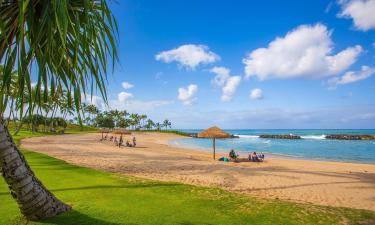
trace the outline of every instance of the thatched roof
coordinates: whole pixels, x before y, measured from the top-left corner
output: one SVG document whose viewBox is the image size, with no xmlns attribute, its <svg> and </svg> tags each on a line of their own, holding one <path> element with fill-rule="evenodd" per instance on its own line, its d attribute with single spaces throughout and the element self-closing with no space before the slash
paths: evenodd
<svg viewBox="0 0 375 225">
<path fill-rule="evenodd" d="M 219 128 L 215 126 L 210 128 L 209 128 L 198 134 L 198 137 L 201 138 L 230 138 L 231 136 L 230 134 L 225 132 Z"/>
<path fill-rule="evenodd" d="M 128 130 L 124 129 L 117 129 L 112 132 L 115 134 L 131 134 Z"/>
<path fill-rule="evenodd" d="M 110 131 L 110 129 L 104 128 L 100 129 L 97 131 L 100 133 L 109 133 Z"/>
</svg>

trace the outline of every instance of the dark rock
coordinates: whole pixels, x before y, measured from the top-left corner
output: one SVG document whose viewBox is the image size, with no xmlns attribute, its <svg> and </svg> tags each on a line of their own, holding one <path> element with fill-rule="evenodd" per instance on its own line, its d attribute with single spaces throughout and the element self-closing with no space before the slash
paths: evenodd
<svg viewBox="0 0 375 225">
<path fill-rule="evenodd" d="M 326 135 L 325 139 L 329 139 L 346 140 L 375 140 L 375 135 L 360 135 L 342 134 L 329 134 L 331 135 Z"/>
<path fill-rule="evenodd" d="M 301 139 L 301 137 L 297 135 L 285 134 L 275 134 L 277 135 L 263 134 L 265 135 L 260 135 L 259 138 L 264 138 L 279 139 Z"/>
</svg>

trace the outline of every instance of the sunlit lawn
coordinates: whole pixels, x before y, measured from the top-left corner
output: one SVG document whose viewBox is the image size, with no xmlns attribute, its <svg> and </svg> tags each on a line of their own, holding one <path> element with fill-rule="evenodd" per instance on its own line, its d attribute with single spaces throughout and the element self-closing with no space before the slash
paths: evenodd
<svg viewBox="0 0 375 225">
<path fill-rule="evenodd" d="M 109 224 L 242 224 L 304 224 L 361 224 L 358 222 L 374 219 L 375 214 L 369 211 L 352 209 L 327 207 L 293 203 L 276 200 L 264 200 L 240 195 L 213 188 L 206 188 L 174 183 L 159 182 L 102 172 L 91 169 L 74 166 L 42 154 L 27 151 L 23 151 L 27 159 L 37 175 L 52 192 L 65 202 L 73 206 L 73 210 L 60 216 L 39 222 L 34 222 L 29 224 Z M 4 181 L 0 178 L 0 224 L 21 224 L 26 222 L 21 216 L 15 202 L 11 197 Z M 30 132 L 23 131 L 16 139 L 29 136 Z"/>
</svg>

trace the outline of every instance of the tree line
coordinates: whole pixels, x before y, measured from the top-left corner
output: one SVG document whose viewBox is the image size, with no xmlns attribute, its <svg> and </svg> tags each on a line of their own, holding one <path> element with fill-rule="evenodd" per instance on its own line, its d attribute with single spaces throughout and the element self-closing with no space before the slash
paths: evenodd
<svg viewBox="0 0 375 225">
<path fill-rule="evenodd" d="M 125 128 L 135 130 L 156 130 L 167 129 L 172 127 L 172 123 L 167 119 L 161 122 L 156 122 L 149 118 L 144 114 L 130 113 L 125 110 L 117 110 L 117 109 L 106 111 L 102 111 L 98 109 L 99 108 L 92 104 L 83 104 L 82 108 L 84 117 L 83 122 L 85 125 L 90 126 L 104 128 Z M 77 121 L 78 117 L 74 119 Z"/>
</svg>

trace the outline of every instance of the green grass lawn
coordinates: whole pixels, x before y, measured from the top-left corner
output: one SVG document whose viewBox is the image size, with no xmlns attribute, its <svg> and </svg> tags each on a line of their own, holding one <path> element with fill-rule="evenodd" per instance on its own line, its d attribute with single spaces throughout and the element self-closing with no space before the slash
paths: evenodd
<svg viewBox="0 0 375 225">
<path fill-rule="evenodd" d="M 143 224 L 263 224 L 294 224 L 298 225 L 317 224 L 360 224 L 364 221 L 374 220 L 375 216 L 374 212 L 344 208 L 327 207 L 293 203 L 277 200 L 264 200 L 240 195 L 214 188 L 207 188 L 168 182 L 160 182 L 113 174 L 75 166 L 39 153 L 23 150 L 30 165 L 36 174 L 55 195 L 65 202 L 73 206 L 73 210 L 59 216 L 38 222 L 32 222 L 27 224 L 56 224 L 67 225 L 71 224 L 86 225 Z M 15 202 L 11 197 L 4 181 L 0 178 L 0 224 L 26 224 L 19 211 Z M 22 132 L 15 140 L 29 136 L 29 132 Z"/>
</svg>

